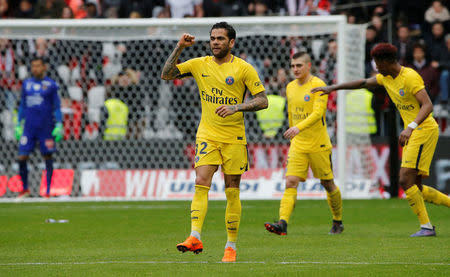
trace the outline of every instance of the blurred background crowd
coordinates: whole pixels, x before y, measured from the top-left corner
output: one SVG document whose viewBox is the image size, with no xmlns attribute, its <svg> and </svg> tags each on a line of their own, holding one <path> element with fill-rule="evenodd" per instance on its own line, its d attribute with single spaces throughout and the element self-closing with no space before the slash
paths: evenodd
<svg viewBox="0 0 450 277">
<path fill-rule="evenodd" d="M 44 39 L 12 40 L 0 37 L 0 101 L 4 109 L 1 115 L 2 139 L 13 139 L 12 123 L 20 96 L 21 83 L 29 74 L 29 58 L 34 55 L 46 57 L 49 64 L 49 75 L 60 84 L 65 128 L 64 139 L 95 139 L 101 137 L 105 113 L 103 103 L 108 97 L 121 98 L 129 107 L 129 130 L 126 137 L 134 139 L 159 137 L 194 138 L 196 120 L 199 103 L 190 105 L 182 104 L 185 99 L 181 90 L 189 90 L 195 96 L 196 90 L 192 80 L 177 81 L 168 83 L 159 81 L 162 60 L 168 56 L 173 46 L 164 41 L 145 41 L 105 42 L 50 40 Z M 441 127 L 441 135 L 450 135 L 448 106 L 450 58 L 450 24 L 449 3 L 443 0 L 426 0 L 422 1 L 400 0 L 394 1 L 320 0 L 95 0 L 0 0 L 0 19 L 43 19 L 142 18 L 223 17 L 234 16 L 299 16 L 345 14 L 349 24 L 367 24 L 366 37 L 365 70 L 366 77 L 376 74 L 376 69 L 370 57 L 370 50 L 376 43 L 388 41 L 397 46 L 400 64 L 414 68 L 422 76 L 431 99 L 435 105 L 434 115 Z M 285 87 L 292 78 L 289 71 L 289 56 L 302 47 L 312 52 L 314 60 L 314 72 L 329 84 L 336 81 L 335 65 L 336 61 L 337 43 L 331 35 L 316 45 L 318 38 L 305 40 L 283 37 L 274 40 L 263 38 L 256 45 L 264 45 L 263 51 L 252 52 L 248 46 L 256 42 L 242 41 L 233 53 L 253 64 L 264 81 L 268 94 L 285 95 Z M 374 135 L 381 136 L 386 135 L 382 113 L 390 107 L 386 93 L 375 93 L 371 104 L 376 114 L 378 128 Z M 332 94 L 328 107 L 331 114 L 336 111 L 336 97 Z M 170 107 L 176 106 L 185 107 L 173 115 L 170 111 Z M 147 55 L 148 48 L 156 53 Z M 208 52 L 207 44 L 200 46 Z M 261 131 L 253 130 L 256 135 Z M 61 54 L 62 48 L 67 53 Z"/>
</svg>

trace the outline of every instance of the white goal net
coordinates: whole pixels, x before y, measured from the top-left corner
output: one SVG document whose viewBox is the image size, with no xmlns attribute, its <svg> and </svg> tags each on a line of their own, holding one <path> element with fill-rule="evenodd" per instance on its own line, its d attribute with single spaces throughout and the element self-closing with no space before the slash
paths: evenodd
<svg viewBox="0 0 450 277">
<path fill-rule="evenodd" d="M 15 197 L 21 186 L 16 159 L 18 143 L 14 140 L 14 127 L 22 81 L 30 76 L 30 58 L 35 55 L 44 56 L 48 62 L 48 75 L 59 83 L 64 125 L 64 140 L 57 144 L 58 152 L 54 155 L 55 165 L 51 191 L 51 195 L 90 199 L 190 199 L 194 188 L 193 162 L 195 147 L 195 134 L 200 115 L 200 103 L 194 79 L 163 81 L 159 78 L 162 67 L 182 33 L 190 33 L 196 36 L 196 44 L 182 51 L 181 61 L 210 54 L 208 41 L 210 28 L 215 22 L 226 21 L 236 28 L 237 38 L 233 54 L 246 60 L 255 67 L 269 94 L 284 96 L 286 84 L 293 79 L 289 70 L 289 57 L 298 50 L 307 50 L 313 58 L 314 73 L 328 84 L 363 77 L 365 26 L 347 25 L 344 16 L 322 17 L 266 17 L 197 19 L 73 20 L 0 20 L 0 48 L 3 61 L 7 61 L 2 73 L 1 94 L 0 133 L 0 196 L 4 199 Z M 345 131 L 345 93 L 330 98 L 327 122 L 333 145 L 333 162 L 336 179 L 346 197 L 364 198 L 371 197 L 377 182 L 370 154 L 374 150 L 367 134 L 354 135 Z M 284 169 L 289 143 L 281 135 L 288 126 L 287 118 L 272 133 L 266 133 L 256 113 L 246 113 L 245 117 L 251 170 L 242 176 L 241 193 L 243 199 L 268 199 L 280 197 L 284 187 Z M 105 99 L 118 98 L 128 107 L 128 124 L 126 136 L 119 140 L 105 139 Z M 45 188 L 45 165 L 37 147 L 29 161 L 29 182 L 32 196 L 38 197 Z M 322 198 L 326 195 L 315 179 L 309 179 L 299 188 L 299 198 Z M 224 199 L 222 175 L 216 173 L 210 199 Z"/>
</svg>

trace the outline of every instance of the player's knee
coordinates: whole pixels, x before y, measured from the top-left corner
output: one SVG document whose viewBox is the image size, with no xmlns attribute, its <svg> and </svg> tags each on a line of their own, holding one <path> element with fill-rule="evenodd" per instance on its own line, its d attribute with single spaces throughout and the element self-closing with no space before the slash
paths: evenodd
<svg viewBox="0 0 450 277">
<path fill-rule="evenodd" d="M 335 191 L 336 187 L 334 183 L 333 179 L 329 180 L 321 180 L 321 185 L 329 192 Z"/>
<path fill-rule="evenodd" d="M 195 183 L 195 185 L 207 187 L 210 187 L 211 183 L 211 179 L 210 181 L 209 179 L 202 176 L 196 176 Z"/>
<path fill-rule="evenodd" d="M 302 182 L 306 180 L 302 179 L 296 178 L 291 178 L 287 177 L 286 180 L 286 188 L 296 188 L 298 187 L 298 183 L 301 181 Z"/>
<path fill-rule="evenodd" d="M 399 178 L 399 186 L 404 190 L 406 190 L 413 186 L 417 176 L 416 171 L 413 169 L 406 168 L 402 168 L 400 169 Z"/>
</svg>

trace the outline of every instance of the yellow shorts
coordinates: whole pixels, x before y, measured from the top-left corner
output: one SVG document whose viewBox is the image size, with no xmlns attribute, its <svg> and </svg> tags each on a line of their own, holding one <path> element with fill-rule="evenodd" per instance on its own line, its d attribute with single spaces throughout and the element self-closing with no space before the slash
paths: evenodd
<svg viewBox="0 0 450 277">
<path fill-rule="evenodd" d="M 413 168 L 419 170 L 419 175 L 425 176 L 429 176 L 429 170 L 432 159 L 434 154 L 438 139 L 439 135 L 439 128 L 430 129 L 421 129 L 415 129 L 412 134 L 407 143 L 403 148 L 402 160 L 401 167 L 408 168 Z"/>
<path fill-rule="evenodd" d="M 195 168 L 204 165 L 221 165 L 223 173 L 229 175 L 241 175 L 248 170 L 248 157 L 247 146 L 243 144 L 232 144 L 213 141 L 202 139 L 196 139 L 195 158 Z"/>
<path fill-rule="evenodd" d="M 331 150 L 324 151 L 320 152 L 310 153 L 303 153 L 295 152 L 290 150 L 288 155 L 287 164 L 287 169 L 286 176 L 299 176 L 302 180 L 306 180 L 308 173 L 309 166 L 311 167 L 314 177 L 323 180 L 330 180 L 334 178 L 332 169 Z"/>
</svg>

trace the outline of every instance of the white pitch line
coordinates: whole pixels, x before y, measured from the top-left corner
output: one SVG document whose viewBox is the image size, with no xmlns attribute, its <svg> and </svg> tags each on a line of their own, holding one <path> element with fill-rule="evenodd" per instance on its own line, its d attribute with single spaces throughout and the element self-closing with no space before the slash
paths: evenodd
<svg viewBox="0 0 450 277">
<path fill-rule="evenodd" d="M 0 266 L 4 266 L 45 265 L 85 265 L 108 264 L 221 264 L 222 262 L 194 261 L 96 261 L 92 262 L 36 262 L 14 263 L 0 263 Z M 331 262 L 313 261 L 303 261 L 281 262 L 248 261 L 239 261 L 235 264 L 278 264 L 285 265 L 308 264 L 331 265 L 409 265 L 432 266 L 450 266 L 450 263 L 423 263 L 393 262 L 338 262 L 329 261 Z"/>
</svg>

